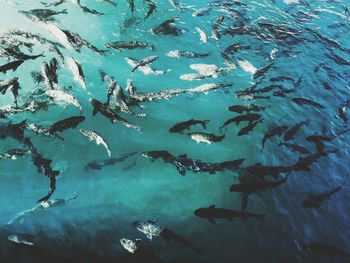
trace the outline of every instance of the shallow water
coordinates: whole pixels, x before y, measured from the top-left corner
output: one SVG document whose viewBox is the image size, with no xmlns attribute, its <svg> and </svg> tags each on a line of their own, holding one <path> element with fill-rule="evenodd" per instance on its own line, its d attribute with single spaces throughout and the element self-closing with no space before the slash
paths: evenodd
<svg viewBox="0 0 350 263">
<path fill-rule="evenodd" d="M 242 182 L 247 175 L 245 167 L 256 164 L 293 166 L 301 155 L 277 144 L 283 141 L 283 136 L 270 138 L 262 150 L 262 139 L 269 128 L 279 125 L 286 125 L 290 128 L 301 121 L 310 120 L 298 132 L 293 141 L 306 148 L 312 153 L 318 152 L 315 145 L 304 138 L 316 133 L 331 136 L 347 129 L 347 122 L 338 117 L 338 107 L 349 108 L 350 46 L 349 36 L 350 26 L 347 1 L 189 1 L 156 1 L 156 11 L 144 20 L 147 9 L 146 1 L 135 0 L 135 10 L 132 14 L 126 1 L 118 0 L 117 8 L 102 1 L 83 1 L 82 5 L 105 14 L 100 16 L 83 12 L 73 0 L 51 8 L 57 11 L 67 9 L 67 13 L 54 16 L 56 20 L 47 22 L 33 21 L 18 11 L 45 7 L 40 1 L 0 0 L 0 26 L 2 39 L 19 39 L 35 44 L 32 51 L 21 47 L 22 53 L 34 55 L 43 53 L 44 57 L 26 61 L 14 72 L 0 73 L 1 81 L 18 76 L 20 85 L 18 104 L 22 105 L 27 102 L 26 95 L 38 89 L 51 89 L 44 83 L 35 83 L 31 75 L 33 71 L 41 71 L 42 65 L 55 57 L 59 60 L 58 88 L 74 96 L 82 106 L 86 120 L 74 129 L 69 129 L 59 134 L 64 140 L 25 132 L 42 156 L 52 161 L 52 169 L 60 171 L 52 199 L 69 198 L 76 192 L 79 197 L 62 205 L 20 214 L 38 205 L 37 200 L 47 194 L 49 179 L 38 172 L 29 156 L 15 160 L 1 160 L 0 209 L 0 262 L 41 262 L 49 258 L 54 262 L 151 262 L 144 254 L 130 255 L 119 243 L 120 238 L 141 239 L 140 247 L 157 256 L 157 262 L 347 262 L 348 257 L 339 255 L 329 256 L 306 249 L 307 245 L 314 242 L 334 246 L 350 254 L 348 186 L 346 185 L 319 208 L 302 209 L 301 204 L 311 193 L 320 193 L 343 184 L 348 176 L 349 133 L 345 133 L 325 143 L 324 151 L 339 149 L 336 153 L 321 158 L 309 166 L 310 171 L 291 171 L 287 182 L 276 188 L 250 195 L 247 212 L 267 215 L 263 223 L 253 219 L 216 219 L 216 225 L 194 215 L 194 211 L 214 204 L 218 207 L 239 211 L 241 207 L 241 195 L 229 191 L 231 184 Z M 231 87 L 203 93 L 181 94 L 172 98 L 141 103 L 131 109 L 138 113 L 145 113 L 146 118 L 119 113 L 123 118 L 143 128 L 142 133 L 117 123 L 113 124 L 99 113 L 93 117 L 90 98 L 106 101 L 108 85 L 100 80 L 101 69 L 116 79 L 122 88 L 126 88 L 127 80 L 131 78 L 138 92 L 156 92 L 168 89 L 189 89 L 208 83 L 232 83 Z M 250 134 L 241 137 L 236 134 L 248 123 L 232 124 L 223 130 L 224 140 L 210 144 L 194 142 L 185 134 L 169 133 L 168 129 L 178 122 L 191 119 L 210 120 L 206 131 L 199 124 L 191 130 L 219 134 L 219 127 L 227 120 L 239 114 L 228 111 L 228 106 L 251 104 L 269 107 L 260 113 L 263 119 Z M 182 177 L 175 167 L 158 159 L 153 161 L 143 156 L 144 151 L 165 150 L 176 156 L 186 153 L 189 158 L 212 162 L 245 159 L 239 169 L 221 171 L 214 174 L 188 172 Z M 98 48 L 106 51 L 105 44 L 117 40 L 138 40 L 154 45 L 154 49 L 137 49 L 118 52 L 112 49 L 104 55 L 99 55 L 84 47 L 78 53 L 63 37 L 48 31 L 48 24 L 75 32 Z M 80 115 L 79 108 L 69 105 L 52 107 L 32 113 L 9 114 L 0 124 L 26 122 L 47 126 L 65 118 Z M 15 29 L 36 34 L 63 45 L 60 49 L 64 56 L 74 58 L 82 67 L 88 92 L 75 81 L 66 61 L 62 61 L 56 53 L 30 39 L 5 35 Z M 198 255 L 186 246 L 174 242 L 168 243 L 160 236 L 151 241 L 131 224 L 138 219 L 144 221 L 152 218 L 181 236 L 201 250 Z M 222 69 L 228 67 L 220 52 L 234 43 L 249 47 L 229 55 L 235 69 L 199 80 L 188 81 L 179 79 L 181 75 L 195 73 L 189 66 L 197 63 L 214 64 Z M 98 170 L 83 169 L 90 162 L 109 158 L 103 146 L 90 141 L 79 132 L 80 128 L 94 130 L 105 139 L 114 158 L 136 152 L 125 160 Z M 273 91 L 254 95 L 269 96 L 269 98 L 248 100 L 237 97 L 237 91 L 245 89 L 260 81 L 257 90 L 277 83 L 294 91 L 282 97 L 273 95 Z M 138 69 L 133 74 L 124 57 L 141 59 L 152 55 L 160 56 L 150 67 L 168 72 L 162 75 L 145 75 Z M 185 32 L 179 36 L 152 34 L 151 29 L 168 19 L 177 16 L 175 25 Z M 211 53 L 207 58 L 172 58 L 165 55 L 172 50 Z M 0 140 L 0 153 L 25 146 L 11 137 Z M 219 29 L 222 37 L 218 40 L 211 38 L 212 27 L 219 15 L 226 17 Z M 34 247 L 8 241 L 10 234 L 16 234 L 34 242 Z M 307 105 L 299 105 L 291 100 L 298 97 L 307 98 L 321 104 L 323 108 Z M 0 97 L 0 107 L 7 105 L 15 106 L 12 93 L 8 92 Z M 230 36 L 224 33 L 227 28 L 247 27 L 249 33 Z M 254 79 L 251 70 L 263 68 L 271 63 L 273 67 L 262 77 Z M 201 28 L 208 35 L 208 43 L 201 43 L 196 27 Z M 193 11 L 210 6 L 213 8 L 203 16 L 193 16 Z M 294 83 L 287 81 L 273 83 L 270 79 L 279 76 L 294 78 Z M 14 60 L 2 55 L 0 66 Z M 269 31 L 261 22 L 271 23 L 275 26 Z M 341 57 L 345 61 L 334 61 L 334 55 Z M 268 176 L 266 181 L 274 181 L 274 177 Z M 279 181 L 288 173 L 279 174 Z M 281 30 L 288 30 L 288 38 Z"/>
</svg>

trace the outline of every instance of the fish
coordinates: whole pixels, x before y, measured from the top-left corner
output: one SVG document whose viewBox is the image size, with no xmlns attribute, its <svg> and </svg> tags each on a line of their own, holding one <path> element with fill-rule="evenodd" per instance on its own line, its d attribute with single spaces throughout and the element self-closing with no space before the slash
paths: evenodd
<svg viewBox="0 0 350 263">
<path fill-rule="evenodd" d="M 206 34 L 203 30 L 198 27 L 195 27 L 195 29 L 198 33 L 200 35 L 200 39 L 204 44 L 207 43 L 207 38 Z"/>
<path fill-rule="evenodd" d="M 272 68 L 273 64 L 274 63 L 271 63 L 266 66 L 260 69 L 259 69 L 254 73 L 253 78 L 254 79 L 260 78 L 262 77 Z"/>
<path fill-rule="evenodd" d="M 19 149 L 15 148 L 17 149 L 12 149 L 2 153 L 0 153 L 0 160 L 9 159 L 15 160 L 19 157 L 25 158 L 24 157 L 31 153 L 30 150 L 24 149 Z"/>
<path fill-rule="evenodd" d="M 336 153 L 338 151 L 336 150 L 331 150 L 327 152 L 326 151 L 322 151 L 315 153 L 309 155 L 305 157 L 300 157 L 297 162 L 293 165 L 293 169 L 296 171 L 310 171 L 310 170 L 309 166 L 317 161 L 319 158 L 324 157 L 332 153 Z"/>
<path fill-rule="evenodd" d="M 52 98 L 57 101 L 62 101 L 68 104 L 71 104 L 78 108 L 80 111 L 81 113 L 82 111 L 82 107 L 75 97 L 69 94 L 59 90 L 49 90 L 45 92 L 47 96 L 51 97 Z"/>
<path fill-rule="evenodd" d="M 305 120 L 307 121 L 303 121 L 298 123 L 285 132 L 283 139 L 284 141 L 288 141 L 294 139 L 295 135 L 301 127 L 309 123 L 311 121 L 309 120 Z"/>
<path fill-rule="evenodd" d="M 239 115 L 226 121 L 219 129 L 221 130 L 224 127 L 226 127 L 232 123 L 236 123 L 236 125 L 240 124 L 240 122 L 244 122 L 247 121 L 251 123 L 251 122 L 259 120 L 262 117 L 260 116 L 262 115 L 253 113 L 251 114 L 250 113 L 243 115 Z"/>
<path fill-rule="evenodd" d="M 347 182 L 345 181 L 343 185 L 339 186 L 327 191 L 317 194 L 310 194 L 307 199 L 302 202 L 301 205 L 302 208 L 319 208 L 322 204 L 325 201 L 330 199 L 332 195 L 340 191 L 345 184 Z"/>
<path fill-rule="evenodd" d="M 238 184 L 232 184 L 230 188 L 230 192 L 240 192 L 241 194 L 241 210 L 243 211 L 247 208 L 249 196 L 254 193 L 263 192 L 269 189 L 277 188 L 278 187 L 286 182 L 290 173 L 288 173 L 282 180 L 276 181 L 275 182 L 269 181 L 265 181 L 261 179 L 259 180 L 255 180 Z"/>
<path fill-rule="evenodd" d="M 0 93 L 4 95 L 5 93 L 6 95 L 7 90 L 10 89 L 13 95 L 15 100 L 16 108 L 18 108 L 18 97 L 19 93 L 18 92 L 21 88 L 18 81 L 18 77 L 14 77 L 16 78 L 12 78 L 6 81 L 0 82 Z"/>
<path fill-rule="evenodd" d="M 169 242 L 173 241 L 184 245 L 188 247 L 198 254 L 201 252 L 198 248 L 193 245 L 183 237 L 178 234 L 174 233 L 173 231 L 168 228 L 164 227 L 160 233 L 160 236 L 169 243 Z"/>
<path fill-rule="evenodd" d="M 106 150 L 109 157 L 111 157 L 111 152 L 106 141 L 96 132 L 91 130 L 85 129 L 79 129 L 80 133 L 87 137 L 89 140 L 90 141 L 95 141 L 97 145 L 99 145 L 101 144 Z"/>
<path fill-rule="evenodd" d="M 145 19 L 147 19 L 156 9 L 156 5 L 153 1 L 149 0 L 146 0 L 146 2 L 148 6 L 148 10 L 144 18 Z"/>
<path fill-rule="evenodd" d="M 130 7 L 131 12 L 134 12 L 135 8 L 135 5 L 134 0 L 127 0 L 127 1 L 129 5 L 129 9 Z"/>
<path fill-rule="evenodd" d="M 178 17 L 173 17 L 166 20 L 159 25 L 151 29 L 152 33 L 158 35 L 158 34 L 169 35 L 177 36 L 181 35 L 184 31 L 172 25 L 174 23 L 175 23 Z"/>
<path fill-rule="evenodd" d="M 104 166 L 108 166 L 113 165 L 117 163 L 125 161 L 127 159 L 132 156 L 136 154 L 136 152 L 134 152 L 130 153 L 124 154 L 117 158 L 112 158 L 100 161 L 94 160 L 96 161 L 90 162 L 84 167 L 84 169 L 87 173 L 90 170 L 101 170 Z"/>
<path fill-rule="evenodd" d="M 213 26 L 212 31 L 212 38 L 218 41 L 221 37 L 221 36 L 218 30 L 219 30 L 220 25 L 223 23 L 225 17 L 223 16 L 221 16 L 217 18 Z"/>
<path fill-rule="evenodd" d="M 67 40 L 70 44 L 70 45 L 74 47 L 74 49 L 78 52 L 80 52 L 82 47 L 84 46 L 89 49 L 93 52 L 97 54 L 102 55 L 108 52 L 108 50 L 102 50 L 93 45 L 85 39 L 80 36 L 79 34 L 72 32 L 68 30 L 62 30 Z"/>
<path fill-rule="evenodd" d="M 262 119 L 260 119 L 256 121 L 250 122 L 247 126 L 242 128 L 237 134 L 237 136 L 242 136 L 248 134 L 255 128 L 258 123 L 262 123 L 264 119 L 260 118 Z"/>
<path fill-rule="evenodd" d="M 48 131 L 51 135 L 52 134 L 59 132 L 62 132 L 68 129 L 72 128 L 76 128 L 81 122 L 85 121 L 85 117 L 83 116 L 74 116 L 62 120 L 55 123 L 49 127 Z"/>
<path fill-rule="evenodd" d="M 309 105 L 322 109 L 324 109 L 324 106 L 312 100 L 304 98 L 294 98 L 291 100 L 301 106 L 304 105 Z"/>
<path fill-rule="evenodd" d="M 44 62 L 42 66 L 41 75 L 46 85 L 48 85 L 50 89 L 57 89 L 58 87 L 58 78 L 57 71 L 59 67 L 58 62 L 56 58 L 54 58 L 48 63 Z"/>
<path fill-rule="evenodd" d="M 144 49 L 148 47 L 152 49 L 154 49 L 154 46 L 144 42 L 133 40 L 135 41 L 116 41 L 105 44 L 105 47 L 114 49 L 118 51 L 121 51 L 125 49 L 135 49 L 139 48 Z"/>
<path fill-rule="evenodd" d="M 255 214 L 243 212 L 241 212 L 229 209 L 221 208 L 216 208 L 215 205 L 212 205 L 207 208 L 200 208 L 196 210 L 195 210 L 194 214 L 199 217 L 206 218 L 210 223 L 215 224 L 216 224 L 215 218 L 216 219 L 226 219 L 230 221 L 232 221 L 232 219 L 237 218 L 247 219 L 251 217 L 256 219 L 262 221 L 264 220 L 265 216 L 264 214 Z"/>
<path fill-rule="evenodd" d="M 77 5 L 84 11 L 82 12 L 84 12 L 96 15 L 104 15 L 106 14 L 96 11 L 98 10 L 91 9 L 85 6 L 81 5 L 81 0 L 76 0 Z"/>
<path fill-rule="evenodd" d="M 86 86 L 84 73 L 81 65 L 74 59 L 70 57 L 67 57 L 66 60 L 68 64 L 68 66 L 74 77 L 74 80 L 78 82 L 85 91 L 87 91 L 87 87 Z"/>
<path fill-rule="evenodd" d="M 6 73 L 8 71 L 13 70 L 11 71 L 16 71 L 18 68 L 19 67 L 24 63 L 24 60 L 17 60 L 10 62 L 6 64 L 0 66 L 0 73 Z"/>
<path fill-rule="evenodd" d="M 141 66 L 138 67 L 138 68 L 143 74 L 147 75 L 151 74 L 156 75 L 161 75 L 166 73 L 170 70 L 158 70 L 153 68 L 149 65 L 145 64 L 147 65 Z M 139 60 L 134 59 L 129 57 L 125 57 L 126 62 L 133 68 L 138 64 Z"/>
<path fill-rule="evenodd" d="M 49 191 L 47 195 L 39 199 L 37 202 L 43 202 L 48 200 L 55 191 L 56 189 L 56 178 L 60 173 L 59 171 L 55 170 L 53 170 L 51 166 L 52 160 L 45 158 L 33 147 L 31 147 L 32 157 L 32 161 L 38 172 L 48 177 L 50 182 L 49 189 Z"/>
<path fill-rule="evenodd" d="M 258 105 L 251 104 L 247 104 L 245 105 L 233 105 L 228 107 L 228 110 L 234 112 L 242 114 L 243 112 L 250 113 L 248 112 L 253 111 L 258 112 L 263 111 L 269 107 L 256 106 Z"/>
<path fill-rule="evenodd" d="M 22 10 L 18 11 L 18 12 L 23 14 L 29 18 L 34 21 L 55 21 L 55 18 L 52 17 L 61 14 L 67 14 L 67 10 L 66 9 L 60 10 L 62 11 L 57 11 L 50 9 L 33 9 L 31 10 L 26 11 Z"/>
<path fill-rule="evenodd" d="M 295 168 L 292 166 L 276 166 L 262 165 L 261 163 L 257 163 L 254 165 L 246 167 L 246 171 L 253 176 L 263 178 L 267 176 L 271 176 L 277 179 L 279 174 L 282 173 L 290 172 Z"/>
<path fill-rule="evenodd" d="M 294 143 L 295 144 L 289 143 L 279 143 L 278 146 L 284 146 L 290 149 L 295 152 L 298 152 L 302 154 L 311 154 L 309 150 L 307 149 L 306 148 Z"/>
<path fill-rule="evenodd" d="M 180 175 L 185 176 L 187 171 L 191 171 L 194 173 L 205 173 L 214 174 L 217 172 L 227 170 L 234 170 L 238 168 L 244 161 L 244 159 L 239 159 L 235 160 L 216 163 L 205 162 L 200 160 L 187 158 L 187 154 L 182 154 L 177 157 L 171 154 L 167 151 L 162 150 L 160 151 L 154 151 L 144 152 L 142 155 L 147 158 L 149 158 L 153 161 L 160 158 L 166 163 L 168 163 L 176 167 Z"/>
<path fill-rule="evenodd" d="M 15 243 L 20 244 L 22 244 L 28 246 L 34 246 L 34 243 L 30 241 L 29 241 L 22 236 L 13 234 L 12 234 L 8 236 L 8 240 Z"/>
<path fill-rule="evenodd" d="M 212 53 L 198 53 L 190 51 L 183 51 L 177 50 L 173 50 L 165 54 L 168 56 L 174 58 L 186 57 L 187 58 L 200 58 L 209 56 Z"/>
<path fill-rule="evenodd" d="M 202 129 L 206 129 L 208 127 L 206 126 L 209 122 L 209 120 L 200 120 L 190 119 L 190 120 L 178 123 L 177 123 L 169 129 L 169 132 L 172 133 L 179 133 L 190 128 L 190 126 L 196 125 L 199 124 L 204 128 Z"/>
<path fill-rule="evenodd" d="M 142 66 L 145 66 L 153 62 L 159 58 L 159 56 L 151 56 L 147 57 L 143 59 L 138 61 L 136 65 L 132 68 L 131 72 L 135 72 L 135 70 Z"/>
<path fill-rule="evenodd" d="M 278 126 L 268 130 L 265 134 L 262 140 L 262 151 L 264 148 L 265 144 L 266 140 L 267 140 L 275 136 L 281 136 L 288 128 L 288 126 L 286 125 L 281 125 L 283 126 Z"/>
<path fill-rule="evenodd" d="M 90 104 L 93 106 L 93 116 L 97 114 L 99 112 L 107 118 L 113 123 L 114 123 L 118 122 L 127 127 L 135 129 L 139 132 L 143 131 L 142 130 L 142 128 L 138 126 L 131 123 L 117 114 L 108 107 L 108 105 L 104 104 L 101 102 L 95 99 L 89 99 Z"/>
<path fill-rule="evenodd" d="M 210 133 L 198 132 L 191 132 L 187 134 L 190 138 L 198 143 L 202 142 L 205 143 L 210 144 L 213 142 L 218 142 L 222 141 L 225 137 L 225 135 L 218 136 L 214 134 Z"/>
</svg>

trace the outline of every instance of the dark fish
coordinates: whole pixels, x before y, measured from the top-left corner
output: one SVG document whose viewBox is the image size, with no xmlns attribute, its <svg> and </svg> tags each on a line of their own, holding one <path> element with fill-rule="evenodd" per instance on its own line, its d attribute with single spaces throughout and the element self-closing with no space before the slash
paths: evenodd
<svg viewBox="0 0 350 263">
<path fill-rule="evenodd" d="M 183 176 L 186 174 L 187 170 L 196 173 L 205 173 L 214 174 L 217 172 L 227 170 L 236 170 L 239 165 L 243 163 L 244 159 L 241 159 L 216 163 L 205 162 L 197 159 L 192 159 L 188 158 L 186 154 L 179 155 L 178 157 L 175 156 L 166 151 L 151 151 L 149 152 L 144 152 L 143 155 L 144 157 L 149 158 L 153 161 L 160 158 L 165 162 L 175 166 L 179 173 Z"/>
<path fill-rule="evenodd" d="M 197 253 L 200 253 L 200 250 L 193 245 L 183 237 L 175 233 L 171 230 L 167 228 L 163 228 L 160 234 L 168 243 L 173 241 L 177 243 L 182 244 L 188 247 Z"/>
<path fill-rule="evenodd" d="M 18 109 L 18 98 L 19 92 L 18 94 L 19 89 L 21 89 L 19 85 L 18 78 L 16 77 L 11 79 L 10 79 L 6 81 L 1 82 L 0 85 L 0 93 L 4 95 L 5 93 L 6 95 L 7 90 L 10 89 L 14 97 L 16 106 Z"/>
<path fill-rule="evenodd" d="M 130 8 L 131 12 L 134 12 L 135 8 L 135 5 L 134 0 L 127 0 L 128 3 Z"/>
<path fill-rule="evenodd" d="M 301 207 L 306 208 L 319 208 L 322 204 L 325 201 L 330 199 L 332 195 L 340 191 L 345 184 L 345 181 L 344 184 L 341 186 L 336 187 L 330 190 L 317 194 L 310 194 L 308 198 L 302 202 Z"/>
<path fill-rule="evenodd" d="M 108 105 L 104 104 L 99 101 L 95 99 L 91 99 L 89 100 L 93 108 L 93 113 L 91 114 L 96 115 L 98 111 L 99 112 L 106 117 L 113 123 L 119 122 L 123 125 L 127 127 L 133 128 L 140 132 L 141 132 L 142 128 L 138 126 L 131 123 L 117 114 L 108 107 Z"/>
<path fill-rule="evenodd" d="M 57 132 L 62 132 L 65 130 L 72 128 L 76 128 L 79 124 L 85 120 L 85 117 L 83 116 L 72 116 L 74 117 L 70 117 L 57 122 L 52 125 L 48 130 L 49 133 L 53 134 Z"/>
<path fill-rule="evenodd" d="M 224 127 L 226 127 L 232 123 L 236 123 L 237 126 L 240 122 L 246 121 L 251 122 L 261 119 L 261 115 L 259 114 L 246 114 L 244 115 L 239 115 L 226 121 L 220 128 L 221 130 Z"/>
<path fill-rule="evenodd" d="M 207 128 L 206 126 L 209 122 L 209 120 L 200 120 L 190 119 L 190 120 L 178 123 L 171 127 L 169 130 L 170 133 L 178 133 L 190 128 L 190 126 L 194 125 L 199 124 L 205 129 Z"/>
<path fill-rule="evenodd" d="M 81 5 L 81 0 L 77 0 L 77 4 L 84 12 L 96 15 L 104 15 L 106 14 L 96 11 L 98 10 L 91 9 L 85 6 Z"/>
<path fill-rule="evenodd" d="M 248 183 L 235 184 L 230 187 L 230 191 L 233 192 L 239 192 L 247 194 L 255 193 L 259 192 L 264 191 L 271 188 L 275 188 L 286 182 L 288 178 L 289 174 L 288 173 L 282 180 L 274 182 L 269 182 L 261 180 L 262 181 L 246 182 Z"/>
<path fill-rule="evenodd" d="M 216 224 L 215 218 L 216 219 L 226 219 L 230 221 L 232 221 L 232 219 L 237 218 L 247 219 L 251 217 L 259 220 L 262 221 L 264 220 L 265 216 L 264 214 L 255 214 L 243 212 L 241 212 L 233 210 L 221 208 L 215 208 L 215 204 L 208 207 L 210 208 L 201 208 L 194 211 L 194 214 L 199 217 L 206 218 L 210 223 L 215 224 Z"/>
<path fill-rule="evenodd" d="M 339 65 L 344 66 L 348 66 L 350 65 L 350 61 L 343 58 L 335 54 L 331 54 L 333 55 L 327 55 L 329 59 L 330 58 L 331 59 Z"/>
<path fill-rule="evenodd" d="M 268 131 L 264 136 L 262 140 L 262 149 L 264 149 L 264 147 L 266 140 L 271 138 L 275 136 L 281 136 L 288 128 L 288 126 L 284 125 L 280 126 L 278 126 L 269 130 Z"/>
<path fill-rule="evenodd" d="M 33 10 L 26 11 L 20 10 L 19 13 L 21 13 L 25 15 L 29 18 L 35 21 L 35 20 L 44 21 L 52 21 L 56 20 L 52 17 L 61 14 L 67 14 L 67 10 L 66 9 L 59 11 L 57 11 L 49 9 L 31 9 Z"/>
<path fill-rule="evenodd" d="M 229 106 L 228 110 L 231 111 L 239 113 L 247 112 L 247 113 L 251 111 L 259 112 L 264 110 L 268 108 L 269 107 L 265 107 L 254 105 L 255 104 L 252 104 L 248 105 L 235 105 Z"/>
<path fill-rule="evenodd" d="M 299 123 L 298 123 L 291 128 L 285 132 L 284 137 L 283 136 L 284 141 L 288 141 L 292 139 L 294 139 L 294 137 L 295 135 L 302 126 L 308 124 L 309 120 L 305 121 L 303 121 Z"/>
<path fill-rule="evenodd" d="M 323 108 L 325 107 L 320 104 L 312 100 L 303 98 L 293 98 L 292 101 L 293 101 L 299 105 L 310 105 L 318 108 L 325 109 Z"/>
<path fill-rule="evenodd" d="M 130 153 L 124 154 L 117 158 L 112 158 L 100 161 L 96 161 L 98 160 L 88 163 L 84 168 L 84 169 L 87 173 L 90 170 L 100 170 L 104 167 L 106 166 L 110 166 L 124 161 L 130 157 L 136 154 L 136 152 L 134 152 Z"/>
<path fill-rule="evenodd" d="M 326 151 L 321 151 L 307 156 L 305 157 L 300 157 L 297 162 L 293 165 L 293 169 L 296 171 L 300 171 L 302 170 L 306 171 L 310 171 L 310 170 L 309 166 L 314 163 L 319 159 L 322 157 L 324 157 L 331 153 L 335 153 L 338 151 L 336 150 L 330 150 L 332 151 L 324 152 Z"/>
<path fill-rule="evenodd" d="M 273 65 L 273 63 L 270 63 L 270 64 L 256 71 L 253 76 L 253 79 L 261 78 L 262 77 L 270 70 Z"/>
<path fill-rule="evenodd" d="M 53 58 L 48 65 L 45 61 L 42 67 L 42 72 L 41 74 L 43 78 L 46 82 L 49 85 L 50 89 L 56 89 L 58 84 L 58 80 L 57 69 L 59 68 L 57 59 L 55 58 Z"/>
<path fill-rule="evenodd" d="M 293 170 L 293 167 L 285 166 L 273 166 L 261 165 L 261 163 L 254 164 L 256 165 L 246 167 L 246 171 L 252 175 L 256 177 L 258 177 L 263 178 L 267 176 L 271 176 L 277 179 L 279 174 L 282 173 L 289 172 Z"/>
<path fill-rule="evenodd" d="M 1 50 L 6 56 L 14 58 L 18 60 L 34 60 L 40 57 L 44 57 L 44 55 L 43 54 L 35 55 L 28 55 L 23 53 L 16 49 L 3 47 L 2 46 Z"/>
<path fill-rule="evenodd" d="M 280 143 L 279 146 L 284 146 L 291 149 L 292 151 L 301 153 L 302 154 L 310 154 L 310 151 L 303 147 L 299 145 L 294 143 L 295 144 L 287 143 Z"/>
<path fill-rule="evenodd" d="M 312 243 L 311 243 L 306 246 L 306 249 L 314 253 L 316 253 L 331 256 L 331 257 L 338 256 L 346 257 L 346 258 L 350 257 L 350 253 L 344 251 L 339 249 L 334 246 L 321 244 L 316 242 Z"/>
<path fill-rule="evenodd" d="M 117 50 L 120 51 L 124 49 L 135 49 L 140 48 L 144 49 L 148 47 L 152 48 L 151 49 L 155 48 L 153 46 L 143 42 L 137 41 L 116 41 L 108 43 L 105 46 L 108 48 L 112 48 Z"/>
<path fill-rule="evenodd" d="M 23 60 L 15 60 L 17 61 L 13 61 L 1 66 L 0 67 L 0 71 L 1 73 L 5 73 L 10 70 L 15 71 L 16 71 L 19 66 L 25 61 Z"/>
<path fill-rule="evenodd" d="M 68 30 L 62 30 L 62 31 L 67 37 L 69 41 L 69 42 L 74 48 L 79 53 L 83 45 L 84 46 L 94 52 L 100 55 L 102 55 L 109 51 L 99 49 L 86 40 L 82 38 L 79 34 L 72 32 Z"/>
<path fill-rule="evenodd" d="M 56 188 L 56 177 L 61 173 L 58 171 L 56 171 L 52 169 L 51 164 L 52 160 L 45 158 L 35 150 L 34 152 L 31 148 L 32 152 L 32 161 L 33 163 L 36 167 L 38 172 L 48 177 L 50 181 L 49 191 L 47 195 L 37 201 L 40 202 L 44 202 L 48 200 L 54 192 Z"/>
<path fill-rule="evenodd" d="M 242 128 L 237 134 L 237 136 L 240 136 L 248 134 L 255 128 L 258 123 L 262 123 L 263 121 L 263 119 L 259 119 L 261 120 L 258 120 L 254 122 L 250 122 L 247 126 Z"/>
<path fill-rule="evenodd" d="M 290 77 L 284 76 L 280 76 L 276 77 L 270 78 L 270 81 L 273 82 L 289 81 L 293 82 L 294 84 L 294 79 Z"/>
<path fill-rule="evenodd" d="M 212 38 L 216 39 L 214 40 L 218 40 L 222 37 L 221 36 L 218 30 L 219 30 L 220 25 L 223 23 L 225 17 L 223 16 L 221 16 L 217 18 L 213 26 L 212 31 Z"/>
<path fill-rule="evenodd" d="M 151 30 L 155 34 L 160 34 L 177 36 L 181 35 L 183 32 L 182 30 L 176 27 L 171 25 L 172 24 L 177 20 L 177 17 L 172 17 L 163 22 L 159 25 Z"/>
<path fill-rule="evenodd" d="M 148 10 L 144 18 L 145 19 L 149 17 L 156 9 L 156 5 L 155 4 L 153 1 L 147 0 L 146 2 L 148 6 Z"/>
<path fill-rule="evenodd" d="M 230 190 L 232 192 L 239 192 L 242 194 L 241 205 L 241 210 L 243 211 L 247 208 L 249 195 L 253 193 L 263 192 L 269 189 L 277 188 L 278 187 L 287 181 L 289 174 L 285 176 L 285 178 L 279 181 L 273 182 L 269 182 L 259 179 L 261 180 L 257 180 L 255 179 L 254 181 L 231 185 Z"/>
</svg>

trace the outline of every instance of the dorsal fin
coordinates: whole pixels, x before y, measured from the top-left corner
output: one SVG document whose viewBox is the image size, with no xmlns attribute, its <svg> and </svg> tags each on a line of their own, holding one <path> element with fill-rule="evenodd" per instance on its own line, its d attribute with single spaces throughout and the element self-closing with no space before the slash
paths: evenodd
<svg viewBox="0 0 350 263">
<path fill-rule="evenodd" d="M 177 157 L 179 158 L 187 158 L 187 154 L 182 154 Z"/>
<path fill-rule="evenodd" d="M 215 208 L 215 205 L 210 205 L 209 208 Z"/>
</svg>

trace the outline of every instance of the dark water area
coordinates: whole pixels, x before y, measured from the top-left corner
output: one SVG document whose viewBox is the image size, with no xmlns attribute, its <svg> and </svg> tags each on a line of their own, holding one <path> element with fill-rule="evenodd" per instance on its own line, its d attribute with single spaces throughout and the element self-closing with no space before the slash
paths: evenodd
<svg viewBox="0 0 350 263">
<path fill-rule="evenodd" d="M 192 262 L 350 262 L 349 166 L 350 48 L 350 1 L 262 0 L 257 1 L 133 0 L 52 0 L 34 1 L 0 0 L 0 262 L 177 262 L 181 263 Z"/>
</svg>

